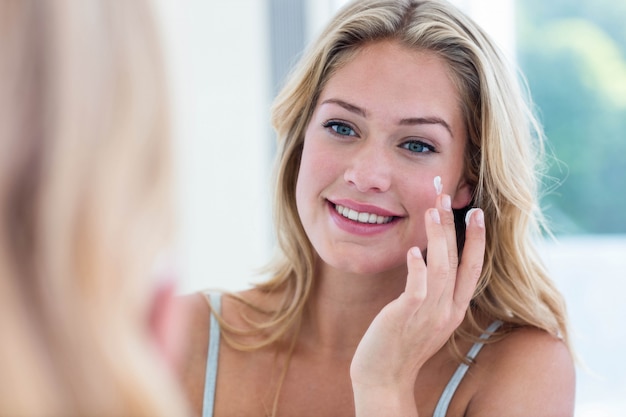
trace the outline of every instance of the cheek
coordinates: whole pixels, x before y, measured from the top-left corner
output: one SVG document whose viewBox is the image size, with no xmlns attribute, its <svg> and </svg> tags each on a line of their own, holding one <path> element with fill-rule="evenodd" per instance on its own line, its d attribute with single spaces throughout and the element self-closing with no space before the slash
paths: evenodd
<svg viewBox="0 0 626 417">
<path fill-rule="evenodd" d="M 316 199 L 316 196 L 319 195 L 325 181 L 325 176 L 328 171 L 328 162 L 323 159 L 319 150 L 305 138 L 296 185 L 296 201 L 299 213 L 308 206 L 306 203 Z"/>
<path fill-rule="evenodd" d="M 313 168 L 315 165 L 314 156 L 310 151 L 310 147 L 305 143 L 301 158 L 296 185 L 296 196 L 298 203 L 303 198 L 307 191 L 310 191 L 315 176 L 315 172 Z"/>
<path fill-rule="evenodd" d="M 403 186 L 403 193 L 406 197 L 406 200 L 410 207 L 408 208 L 412 215 L 418 214 L 423 215 L 428 208 L 434 207 L 437 196 L 434 184 L 434 179 L 437 174 L 427 174 L 405 180 Z"/>
<path fill-rule="evenodd" d="M 327 148 L 322 141 L 312 138 L 311 140 L 305 139 L 301 160 L 296 189 L 297 194 L 305 192 L 319 192 L 321 188 L 329 184 L 335 180 L 341 171 L 341 165 L 334 152 Z"/>
<path fill-rule="evenodd" d="M 417 246 L 424 250 L 427 246 L 427 241 L 425 225 L 425 215 L 426 211 L 434 207 L 436 202 L 437 195 L 433 183 L 434 176 L 424 175 L 405 183 L 403 189 L 403 200 L 408 216 L 408 221 L 403 229 L 405 246 Z"/>
</svg>

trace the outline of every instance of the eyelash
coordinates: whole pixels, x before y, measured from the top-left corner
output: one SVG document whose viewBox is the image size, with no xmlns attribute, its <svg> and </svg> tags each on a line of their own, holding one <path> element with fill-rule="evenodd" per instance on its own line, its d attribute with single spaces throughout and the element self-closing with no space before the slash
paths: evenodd
<svg viewBox="0 0 626 417">
<path fill-rule="evenodd" d="M 344 137 L 354 137 L 358 136 L 355 129 L 351 125 L 347 123 L 335 120 L 329 120 L 322 124 L 323 127 L 332 131 L 331 133 L 337 136 Z M 342 129 L 348 129 L 354 133 L 352 134 L 342 134 L 337 130 Z"/>
<path fill-rule="evenodd" d="M 401 148 L 408 150 L 413 153 L 435 153 L 436 151 L 435 147 L 422 141 L 416 140 L 408 140 L 400 145 Z M 412 151 L 407 147 L 411 145 L 418 145 L 420 146 L 422 150 L 420 151 Z"/>
<path fill-rule="evenodd" d="M 326 129 L 330 129 L 334 135 L 341 137 L 357 137 L 358 135 L 355 129 L 348 123 L 336 120 L 330 120 L 323 123 L 322 126 Z M 435 147 L 429 144 L 419 140 L 408 140 L 399 145 L 399 147 L 407 150 L 412 153 L 416 153 L 420 154 L 425 153 L 435 153 L 436 151 Z M 419 145 L 422 149 L 419 151 L 413 151 L 408 148 L 412 145 Z M 348 129 L 354 134 L 343 134 L 338 131 L 340 129 Z"/>
</svg>

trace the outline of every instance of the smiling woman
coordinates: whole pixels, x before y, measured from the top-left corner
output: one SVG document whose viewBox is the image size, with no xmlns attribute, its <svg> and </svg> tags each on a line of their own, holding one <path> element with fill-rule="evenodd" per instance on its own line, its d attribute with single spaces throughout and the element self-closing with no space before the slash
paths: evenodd
<svg viewBox="0 0 626 417">
<path fill-rule="evenodd" d="M 349 3 L 334 17 L 299 62 L 274 102 L 272 120 L 278 136 L 275 203 L 278 254 L 267 269 L 270 279 L 245 292 L 189 295 L 185 300 L 193 312 L 189 335 L 193 353 L 188 358 L 186 379 L 189 395 L 198 415 L 405 416 L 565 416 L 573 414 L 574 373 L 562 300 L 546 273 L 533 244 L 543 225 L 537 206 L 537 164 L 541 159 L 542 135 L 503 56 L 480 27 L 445 1 L 362 0 Z"/>
<path fill-rule="evenodd" d="M 296 202 L 300 219 L 307 235 L 322 260 L 334 269 L 341 262 L 343 272 L 360 271 L 367 274 L 374 274 L 388 269 L 405 268 L 406 249 L 414 245 L 426 250 L 426 236 L 415 232 L 424 229 L 424 214 L 437 198 L 432 181 L 437 175 L 445 179 L 445 188 L 454 209 L 462 209 L 470 203 L 471 191 L 462 174 L 466 137 L 457 91 L 447 74 L 446 63 L 436 55 L 426 52 L 418 53 L 396 42 L 382 41 L 365 46 L 330 78 L 321 93 L 306 130 L 296 189 Z M 338 204 L 361 216 L 373 214 L 392 218 L 382 225 L 372 225 L 334 214 Z"/>
</svg>

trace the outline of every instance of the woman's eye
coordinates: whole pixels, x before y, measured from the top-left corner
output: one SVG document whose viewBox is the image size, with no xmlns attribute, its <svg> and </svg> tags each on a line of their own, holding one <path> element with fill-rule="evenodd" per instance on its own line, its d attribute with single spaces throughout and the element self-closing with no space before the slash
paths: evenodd
<svg viewBox="0 0 626 417">
<path fill-rule="evenodd" d="M 419 141 L 407 141 L 401 145 L 401 147 L 415 153 L 424 153 L 433 152 L 435 151 L 434 147 L 423 142 Z"/>
<path fill-rule="evenodd" d="M 356 136 L 356 132 L 347 124 L 335 121 L 331 121 L 324 123 L 323 127 L 332 129 L 335 133 L 341 136 Z"/>
</svg>

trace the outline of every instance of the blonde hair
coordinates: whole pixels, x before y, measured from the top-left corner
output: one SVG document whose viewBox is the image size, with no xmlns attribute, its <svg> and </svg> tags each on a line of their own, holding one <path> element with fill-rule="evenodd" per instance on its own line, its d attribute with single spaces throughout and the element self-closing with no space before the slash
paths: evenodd
<svg viewBox="0 0 626 417">
<path fill-rule="evenodd" d="M 52 2 L 32 0 L 8 0 L 0 3 L 0 214 L 0 304 L 4 313 L 0 317 L 0 414 L 15 416 L 183 416 L 187 411 L 171 374 L 159 356 L 146 330 L 149 280 L 154 259 L 172 239 L 173 221 L 167 99 L 156 27 L 147 1 L 56 0 Z"/>
<path fill-rule="evenodd" d="M 366 44 L 383 40 L 393 40 L 408 48 L 435 53 L 447 62 L 451 77 L 459 93 L 468 136 L 465 161 L 465 177 L 474 189 L 471 205 L 484 209 L 487 234 L 487 245 L 482 276 L 467 315 L 471 331 L 463 332 L 460 327 L 451 339 L 452 346 L 457 336 L 473 340 L 479 328 L 475 315 L 479 313 L 508 323 L 509 327 L 532 326 L 567 339 L 566 313 L 562 298 L 550 280 L 534 247 L 535 240 L 546 229 L 538 205 L 539 184 L 543 154 L 543 132 L 532 113 L 529 101 L 517 78 L 498 49 L 479 26 L 447 2 L 435 0 L 357 0 L 345 6 L 334 18 L 300 61 L 276 99 L 273 108 L 272 121 L 278 136 L 275 200 L 276 233 L 280 252 L 271 267 L 273 278 L 257 287 L 265 292 L 286 291 L 282 304 L 267 323 L 258 324 L 258 328 L 273 328 L 265 344 L 277 340 L 298 323 L 313 284 L 315 252 L 302 227 L 295 204 L 295 191 L 305 132 L 320 93 L 328 80 Z M 460 237 L 464 236 L 464 225 L 461 220 L 457 225 Z M 462 218 L 465 211 L 458 211 L 457 217 Z"/>
</svg>

